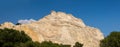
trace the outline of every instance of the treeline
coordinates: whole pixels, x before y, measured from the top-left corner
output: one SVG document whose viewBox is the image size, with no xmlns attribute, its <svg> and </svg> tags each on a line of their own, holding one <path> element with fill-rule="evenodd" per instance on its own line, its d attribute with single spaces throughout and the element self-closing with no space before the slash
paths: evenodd
<svg viewBox="0 0 120 47">
<path fill-rule="evenodd" d="M 109 34 L 111 35 L 109 35 L 102 40 L 101 41 L 100 47 L 120 47 L 120 31 L 114 31 Z"/>
<path fill-rule="evenodd" d="M 31 38 L 26 34 L 25 35 L 24 31 L 20 31 L 12 29 L 4 28 L 6 29 L 0 29 L 0 47 L 71 47 L 71 45 L 66 45 L 54 43 L 50 41 L 45 41 L 41 43 L 37 42 L 33 42 Z M 111 32 L 111 34 L 106 37 L 102 40 L 101 39 L 100 47 L 120 47 L 120 32 L 119 32 L 113 31 L 115 32 Z M 77 41 L 73 47 L 81 47 L 84 45 L 82 44 L 81 44 L 78 42 Z"/>
<path fill-rule="evenodd" d="M 53 43 L 50 41 L 45 41 L 41 43 L 37 42 L 33 42 L 31 38 L 29 36 L 24 33 L 24 31 L 20 31 L 6 28 L 4 29 L 0 29 L 0 47 L 71 47 L 71 45 L 65 45 L 61 44 Z M 83 45 L 77 42 L 76 42 L 74 46 L 75 47 L 82 47 Z"/>
</svg>

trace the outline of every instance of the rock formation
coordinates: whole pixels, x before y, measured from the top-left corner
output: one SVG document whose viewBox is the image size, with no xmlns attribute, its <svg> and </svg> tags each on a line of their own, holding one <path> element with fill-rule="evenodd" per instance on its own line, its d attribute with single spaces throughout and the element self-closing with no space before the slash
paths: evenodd
<svg viewBox="0 0 120 47">
<path fill-rule="evenodd" d="M 73 45 L 76 43 L 74 42 L 79 42 L 83 44 L 84 46 L 82 47 L 99 47 L 100 40 L 104 38 L 103 34 L 101 33 L 99 29 L 91 27 L 85 25 L 82 20 L 74 17 L 70 14 L 67 14 L 62 12 L 58 12 L 52 11 L 51 14 L 50 14 L 47 16 L 46 16 L 43 18 L 35 22 L 32 22 L 27 24 L 15 25 L 9 22 L 7 22 L 3 24 L 1 24 L 0 28 L 10 28 L 22 31 L 26 31 L 24 32 L 29 35 L 32 39 L 34 41 L 40 41 L 38 42 L 47 41 L 53 41 L 51 42 L 62 44 L 60 43 L 65 44 Z"/>
</svg>

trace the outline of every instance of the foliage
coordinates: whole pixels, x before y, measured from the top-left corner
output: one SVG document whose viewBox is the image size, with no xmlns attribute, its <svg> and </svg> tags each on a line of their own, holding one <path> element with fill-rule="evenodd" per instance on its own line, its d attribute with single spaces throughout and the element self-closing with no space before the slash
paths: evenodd
<svg viewBox="0 0 120 47">
<path fill-rule="evenodd" d="M 111 34 L 104 39 L 102 40 L 101 41 L 100 47 L 120 47 L 120 32 L 111 32 Z"/>
<path fill-rule="evenodd" d="M 73 47 L 82 47 L 84 45 L 82 44 L 81 44 L 78 42 L 77 41 Z"/>
<path fill-rule="evenodd" d="M 72 47 L 69 45 L 65 45 L 54 43 L 53 43 L 50 41 L 45 41 L 41 43 L 37 42 L 33 42 L 31 38 L 27 35 L 23 32 L 25 31 L 19 31 L 11 29 L 10 29 L 4 28 L 6 29 L 0 29 L 0 47 Z"/>
<path fill-rule="evenodd" d="M 16 30 L 10 29 L 4 28 L 6 29 L 0 29 L 0 47 L 14 47 L 14 45 L 20 43 L 24 43 L 28 41 L 32 41 L 33 40 L 22 31 L 21 32 Z"/>
<path fill-rule="evenodd" d="M 21 25 L 21 23 L 16 23 L 16 25 Z"/>
<path fill-rule="evenodd" d="M 65 45 L 61 44 L 53 43 L 50 41 L 45 41 L 41 43 L 40 46 L 41 47 L 71 47 L 71 45 Z"/>
</svg>

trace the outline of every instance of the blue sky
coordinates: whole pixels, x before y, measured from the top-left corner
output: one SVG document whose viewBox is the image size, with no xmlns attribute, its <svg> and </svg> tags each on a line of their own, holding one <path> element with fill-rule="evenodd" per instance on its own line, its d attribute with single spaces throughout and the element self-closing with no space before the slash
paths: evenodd
<svg viewBox="0 0 120 47">
<path fill-rule="evenodd" d="M 81 18 L 85 23 L 87 25 L 98 28 L 103 32 L 105 36 L 109 34 L 112 31 L 120 31 L 120 24 L 119 19 L 120 21 L 119 17 L 120 19 L 120 0 L 0 0 L 0 24 L 6 22 L 6 21 L 10 22 L 17 23 L 18 20 L 23 19 L 33 19 L 37 20 L 47 15 L 52 11 L 50 10 L 60 11 L 72 14 L 76 17 L 79 18 Z"/>
</svg>

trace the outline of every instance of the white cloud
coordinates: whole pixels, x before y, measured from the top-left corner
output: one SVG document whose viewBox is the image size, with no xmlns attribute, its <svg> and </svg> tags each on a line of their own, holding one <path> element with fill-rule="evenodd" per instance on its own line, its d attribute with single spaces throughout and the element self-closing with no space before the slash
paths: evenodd
<svg viewBox="0 0 120 47">
<path fill-rule="evenodd" d="M 18 23 L 25 24 L 27 24 L 32 22 L 36 22 L 36 20 L 32 19 L 27 20 L 27 19 L 23 20 L 19 20 Z"/>
</svg>

